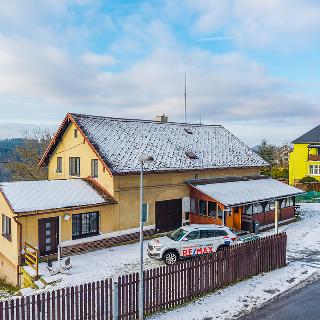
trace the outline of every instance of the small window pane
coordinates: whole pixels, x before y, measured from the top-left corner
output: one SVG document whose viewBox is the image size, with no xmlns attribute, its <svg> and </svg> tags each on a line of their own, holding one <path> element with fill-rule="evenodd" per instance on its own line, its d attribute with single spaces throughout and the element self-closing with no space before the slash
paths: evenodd
<svg viewBox="0 0 320 320">
<path fill-rule="evenodd" d="M 196 213 L 196 199 L 191 197 L 190 200 L 190 212 L 192 213 Z"/>
<path fill-rule="evenodd" d="M 225 236 L 227 235 L 227 232 L 223 230 L 217 230 L 216 229 L 215 234 L 216 237 Z"/>
<path fill-rule="evenodd" d="M 219 205 L 218 206 L 218 218 L 222 219 L 223 211 Z"/>
<path fill-rule="evenodd" d="M 202 215 L 207 215 L 207 202 L 201 199 L 200 198 L 198 202 L 199 206 L 199 214 Z"/>
<path fill-rule="evenodd" d="M 215 231 L 213 230 L 201 230 L 200 233 L 200 238 L 208 238 L 215 237 Z"/>
<path fill-rule="evenodd" d="M 191 232 L 186 236 L 188 239 L 189 240 L 194 240 L 199 239 L 199 231 L 195 231 Z"/>
<path fill-rule="evenodd" d="M 211 217 L 215 217 L 216 215 L 217 207 L 217 203 L 210 201 L 208 203 L 208 215 Z"/>
</svg>

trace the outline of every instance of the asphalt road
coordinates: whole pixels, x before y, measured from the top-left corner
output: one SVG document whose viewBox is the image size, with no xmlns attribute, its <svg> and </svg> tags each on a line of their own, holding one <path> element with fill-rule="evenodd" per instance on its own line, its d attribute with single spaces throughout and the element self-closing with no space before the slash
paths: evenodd
<svg viewBox="0 0 320 320">
<path fill-rule="evenodd" d="M 317 281 L 302 288 L 288 295 L 275 300 L 269 304 L 247 316 L 241 317 L 241 320 L 320 320 L 320 280 Z"/>
</svg>

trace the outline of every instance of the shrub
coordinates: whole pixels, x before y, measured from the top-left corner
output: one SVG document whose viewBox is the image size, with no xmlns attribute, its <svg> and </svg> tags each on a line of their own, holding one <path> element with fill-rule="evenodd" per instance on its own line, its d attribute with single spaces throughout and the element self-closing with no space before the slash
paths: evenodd
<svg viewBox="0 0 320 320">
<path fill-rule="evenodd" d="M 319 181 L 315 178 L 310 176 L 306 176 L 302 178 L 298 181 L 302 183 L 314 182 L 318 182 Z"/>
</svg>

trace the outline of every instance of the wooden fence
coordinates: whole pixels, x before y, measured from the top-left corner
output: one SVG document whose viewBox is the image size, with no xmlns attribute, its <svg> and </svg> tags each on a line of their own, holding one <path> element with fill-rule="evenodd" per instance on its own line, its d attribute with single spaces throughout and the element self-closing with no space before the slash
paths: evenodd
<svg viewBox="0 0 320 320">
<path fill-rule="evenodd" d="M 267 237 L 256 241 L 231 247 L 221 252 L 183 261 L 172 266 L 166 266 L 144 271 L 144 310 L 146 316 L 162 310 L 169 309 L 216 290 L 232 283 L 243 280 L 255 275 L 286 266 L 286 250 L 287 238 L 286 233 Z M 12 300 L 0 303 L 0 320 L 34 320 L 69 320 L 138 319 L 138 311 L 139 276 L 137 272 L 119 277 L 113 284 L 116 290 L 113 290 L 111 279 L 94 283 L 68 288 Z"/>
</svg>

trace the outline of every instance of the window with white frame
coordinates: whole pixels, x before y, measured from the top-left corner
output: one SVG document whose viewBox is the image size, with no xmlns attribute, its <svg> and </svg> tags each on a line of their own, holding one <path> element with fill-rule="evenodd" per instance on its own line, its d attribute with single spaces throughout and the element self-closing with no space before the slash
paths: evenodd
<svg viewBox="0 0 320 320">
<path fill-rule="evenodd" d="M 320 165 L 309 165 L 309 174 L 312 175 L 320 175 Z"/>
</svg>

